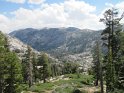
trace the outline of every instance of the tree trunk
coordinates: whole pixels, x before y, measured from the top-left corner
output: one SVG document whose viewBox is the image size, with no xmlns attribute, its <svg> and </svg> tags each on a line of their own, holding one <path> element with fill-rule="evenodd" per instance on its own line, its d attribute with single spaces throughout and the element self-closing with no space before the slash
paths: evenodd
<svg viewBox="0 0 124 93">
<path fill-rule="evenodd" d="M 46 83 L 46 79 L 44 77 L 43 82 Z"/>
</svg>

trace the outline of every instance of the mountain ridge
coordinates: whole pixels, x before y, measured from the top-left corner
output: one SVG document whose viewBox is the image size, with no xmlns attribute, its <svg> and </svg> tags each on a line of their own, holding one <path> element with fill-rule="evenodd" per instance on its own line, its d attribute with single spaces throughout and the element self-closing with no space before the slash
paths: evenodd
<svg viewBox="0 0 124 93">
<path fill-rule="evenodd" d="M 96 38 L 100 36 L 96 36 L 97 32 L 97 31 L 86 29 L 82 30 L 77 28 L 71 27 L 68 28 L 48 28 L 38 29 L 28 28 L 15 31 L 11 33 L 10 34 L 10 35 L 15 37 L 27 44 L 31 45 L 33 48 L 39 51 L 48 51 L 46 52 L 54 51 L 56 48 L 57 50 L 61 48 L 61 49 L 66 47 L 66 48 L 70 48 L 67 50 L 70 52 L 73 50 L 75 50 L 74 52 L 76 52 L 76 49 L 77 48 L 73 47 L 78 45 L 78 47 L 80 46 L 81 48 L 82 44 L 79 44 L 79 43 L 83 43 L 84 42 L 80 42 L 81 41 L 82 41 L 83 40 L 89 42 L 86 39 L 90 38 L 90 35 L 94 37 L 91 38 Z M 71 50 L 71 44 L 73 48 Z M 76 40 L 81 40 L 80 41 L 78 41 Z M 77 44 L 75 43 L 77 42 L 78 43 Z M 98 33 L 99 35 L 99 30 Z M 83 46 L 84 45 L 86 44 L 83 44 Z M 89 41 L 91 41 L 90 39 Z M 78 51 L 80 51 L 79 49 Z M 35 46 L 36 45 L 38 46 Z"/>
<path fill-rule="evenodd" d="M 71 62 L 76 62 L 80 63 L 81 66 L 87 70 L 92 66 L 92 56 L 91 51 L 94 44 L 97 39 L 100 39 L 101 31 L 96 31 L 87 29 L 83 29 L 83 30 L 76 28 L 71 27 L 67 28 L 50 28 L 36 29 L 30 28 L 18 30 L 11 33 L 9 34 L 13 37 L 15 37 L 28 45 L 29 45 L 35 49 L 40 52 L 45 52 L 49 54 L 56 59 L 61 62 L 66 62 L 64 61 Z"/>
</svg>

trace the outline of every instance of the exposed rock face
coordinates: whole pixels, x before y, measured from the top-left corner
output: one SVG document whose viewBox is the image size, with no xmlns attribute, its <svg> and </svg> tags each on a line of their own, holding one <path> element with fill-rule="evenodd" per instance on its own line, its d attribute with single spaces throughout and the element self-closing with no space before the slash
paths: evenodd
<svg viewBox="0 0 124 93">
<path fill-rule="evenodd" d="M 27 45 L 21 42 L 21 41 L 14 37 L 12 37 L 8 35 L 7 36 L 8 40 L 10 49 L 12 51 L 16 51 L 25 52 L 27 49 Z"/>
<path fill-rule="evenodd" d="M 28 45 L 23 43 L 23 42 L 14 37 L 12 37 L 8 35 L 5 36 L 8 38 L 9 47 L 10 51 L 13 51 L 17 53 L 20 59 L 22 58 L 25 53 L 27 49 L 27 47 Z M 34 53 L 39 54 L 39 52 L 32 48 L 31 48 Z"/>
<path fill-rule="evenodd" d="M 20 59 L 22 59 L 27 49 L 27 46 L 29 46 L 18 39 L 14 37 L 9 36 L 11 35 L 6 35 L 6 36 L 8 39 L 9 47 L 10 51 L 12 51 L 16 52 Z M 49 58 L 50 59 L 55 62 L 58 62 L 59 64 L 59 60 L 53 57 L 49 54 L 47 54 Z M 41 55 L 39 54 L 41 53 L 36 50 L 32 48 L 31 47 L 32 51 L 33 52 L 37 55 Z"/>
<path fill-rule="evenodd" d="M 83 53 L 71 55 L 65 56 L 64 55 L 63 60 L 66 60 L 70 62 L 78 62 L 83 69 L 85 71 L 86 71 L 91 68 L 93 59 L 92 56 L 91 52 L 83 52 Z"/>
</svg>

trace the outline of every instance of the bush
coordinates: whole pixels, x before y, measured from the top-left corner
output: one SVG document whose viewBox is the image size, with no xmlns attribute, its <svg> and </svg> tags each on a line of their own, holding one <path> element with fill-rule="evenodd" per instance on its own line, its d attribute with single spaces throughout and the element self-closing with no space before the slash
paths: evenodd
<svg viewBox="0 0 124 93">
<path fill-rule="evenodd" d="M 68 84 L 65 84 L 61 85 L 61 86 L 56 88 L 52 93 L 73 93 L 73 92 L 75 88 Z"/>
<path fill-rule="evenodd" d="M 78 89 L 76 89 L 72 92 L 75 93 L 83 93 Z"/>
<path fill-rule="evenodd" d="M 16 89 L 17 93 L 21 93 L 19 92 L 24 90 L 25 91 L 27 91 L 29 87 L 28 86 L 27 84 L 19 84 L 21 85 L 16 85 Z"/>
<path fill-rule="evenodd" d="M 52 89 L 54 85 L 51 83 L 44 83 L 42 84 L 37 84 L 32 86 L 29 90 L 30 91 L 35 92 L 39 92 L 39 93 L 43 92 L 44 93 L 45 90 L 52 90 Z"/>
<path fill-rule="evenodd" d="M 108 93 L 124 93 L 124 90 L 116 89 L 113 91 Z"/>
<path fill-rule="evenodd" d="M 100 91 L 96 91 L 93 93 L 102 93 Z"/>
<path fill-rule="evenodd" d="M 72 92 L 75 93 L 89 93 L 87 91 L 83 90 L 80 91 L 79 89 L 76 89 Z"/>
</svg>

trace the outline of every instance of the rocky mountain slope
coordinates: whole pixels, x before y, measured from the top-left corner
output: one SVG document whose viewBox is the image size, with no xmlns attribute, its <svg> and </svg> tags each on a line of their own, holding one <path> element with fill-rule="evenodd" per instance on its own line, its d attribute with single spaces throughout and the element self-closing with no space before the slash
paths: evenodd
<svg viewBox="0 0 124 93">
<path fill-rule="evenodd" d="M 16 52 L 20 59 L 22 58 L 25 53 L 27 49 L 27 46 L 29 46 L 18 39 L 14 37 L 10 37 L 12 36 L 6 34 L 5 36 L 7 37 L 10 51 L 12 51 Z M 40 53 L 38 51 L 32 48 L 31 48 L 34 53 L 38 55 Z"/>
<path fill-rule="evenodd" d="M 29 28 L 16 31 L 10 33 L 10 35 L 15 37 L 22 41 L 23 42 L 27 44 L 32 46 L 35 49 L 39 51 L 44 51 L 54 55 L 59 54 L 59 56 L 63 54 L 70 54 L 81 53 L 86 51 L 90 51 L 92 46 L 93 46 L 94 41 L 100 38 L 100 31 L 95 31 L 86 29 L 82 30 L 77 28 L 70 27 L 68 28 L 46 28 L 38 30 L 38 29 Z"/>
<path fill-rule="evenodd" d="M 6 38 L 7 37 L 10 51 L 12 51 L 16 52 L 16 54 L 20 57 L 18 58 L 22 59 L 27 49 L 27 46 L 29 46 L 18 39 L 14 37 L 12 37 L 9 35 L 5 34 Z M 49 58 L 50 59 L 54 62 L 59 62 L 58 59 L 57 59 L 53 57 L 49 54 L 47 54 Z M 32 51 L 33 52 L 37 55 L 38 55 L 41 53 L 31 47 Z"/>
<path fill-rule="evenodd" d="M 57 59 L 62 62 L 63 61 L 76 62 L 80 63 L 82 67 L 87 69 L 91 67 L 92 63 L 92 57 L 91 50 L 93 46 L 95 41 L 100 38 L 101 31 L 95 31 L 87 29 L 83 29 L 83 30 L 77 28 L 71 27 L 67 28 L 50 28 L 36 29 L 30 28 L 18 30 L 11 33 L 9 34 L 13 37 L 15 37 L 17 38 L 23 42 L 31 46 L 38 51 L 43 51 L 49 53 L 49 54 Z"/>
</svg>

